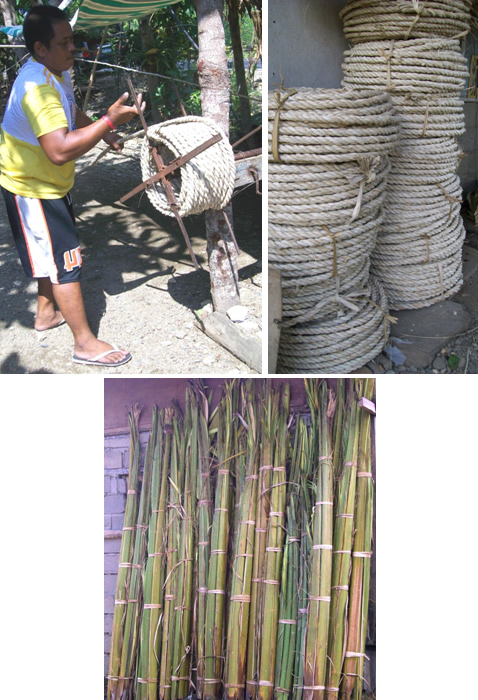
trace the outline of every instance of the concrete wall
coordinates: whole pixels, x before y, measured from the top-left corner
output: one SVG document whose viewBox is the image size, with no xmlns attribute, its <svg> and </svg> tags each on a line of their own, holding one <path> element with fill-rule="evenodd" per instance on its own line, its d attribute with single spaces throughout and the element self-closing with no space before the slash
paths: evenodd
<svg viewBox="0 0 478 700">
<path fill-rule="evenodd" d="M 268 5 L 269 19 L 268 23 L 269 39 L 268 53 L 269 65 L 268 81 L 270 90 L 284 79 L 283 87 L 311 87 L 338 88 L 342 79 L 342 56 L 348 45 L 343 35 L 342 23 L 339 17 L 339 12 L 346 3 L 345 0 L 323 0 L 316 2 L 309 0 L 275 0 Z"/>
</svg>

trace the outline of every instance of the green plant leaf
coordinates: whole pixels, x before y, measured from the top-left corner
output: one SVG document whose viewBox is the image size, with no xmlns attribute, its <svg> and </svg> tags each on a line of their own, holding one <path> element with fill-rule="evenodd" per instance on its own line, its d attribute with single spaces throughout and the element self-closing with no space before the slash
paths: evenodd
<svg viewBox="0 0 478 700">
<path fill-rule="evenodd" d="M 458 368 L 459 364 L 459 358 L 457 355 L 453 354 L 449 356 L 448 361 L 448 366 L 451 370 L 455 370 Z"/>
</svg>

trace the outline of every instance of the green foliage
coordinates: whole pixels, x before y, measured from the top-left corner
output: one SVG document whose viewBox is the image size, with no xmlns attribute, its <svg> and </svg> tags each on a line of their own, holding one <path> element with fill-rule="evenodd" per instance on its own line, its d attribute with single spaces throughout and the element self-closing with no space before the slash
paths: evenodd
<svg viewBox="0 0 478 700">
<path fill-rule="evenodd" d="M 452 370 L 454 370 L 458 369 L 459 363 L 459 358 L 456 354 L 451 354 L 448 358 L 448 367 Z"/>
</svg>

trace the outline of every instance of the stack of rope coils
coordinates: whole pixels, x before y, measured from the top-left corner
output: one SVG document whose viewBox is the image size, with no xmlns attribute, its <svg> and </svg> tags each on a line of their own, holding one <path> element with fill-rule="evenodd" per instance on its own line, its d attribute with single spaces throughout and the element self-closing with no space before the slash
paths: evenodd
<svg viewBox="0 0 478 700">
<path fill-rule="evenodd" d="M 217 134 L 222 136 L 221 140 L 195 156 L 179 168 L 179 174 L 170 180 L 177 200 L 179 215 L 184 216 L 200 213 L 208 209 L 221 210 L 228 204 L 232 196 L 236 173 L 234 155 L 228 139 L 217 125 L 213 121 L 203 117 L 187 116 L 154 125 L 148 128 L 148 138 L 144 139 L 141 151 L 141 165 L 143 180 L 147 180 L 158 172 L 150 148 L 150 140 L 154 143 L 166 164 L 178 157 L 185 155 Z M 165 191 L 161 186 L 161 182 L 157 182 L 146 191 L 154 207 L 165 215 L 174 216 Z"/>
<path fill-rule="evenodd" d="M 456 140 L 464 131 L 463 105 L 460 94 L 467 77 L 467 62 L 461 52 L 458 37 L 469 30 L 471 2 L 451 0 L 432 2 L 405 2 L 401 0 L 385 3 L 374 0 L 350 0 L 341 13 L 346 38 L 356 46 L 345 52 L 343 85 L 356 90 L 382 89 L 388 92 L 401 123 L 400 141 L 390 159 L 391 167 L 388 179 L 388 190 L 376 246 L 372 256 L 372 272 L 383 282 L 392 309 L 420 308 L 448 298 L 458 291 L 462 283 L 462 248 L 465 232 L 460 215 L 461 189 L 456 172 L 462 153 Z"/>
<path fill-rule="evenodd" d="M 370 256 L 375 244 L 387 183 L 389 168 L 388 155 L 398 137 L 398 122 L 386 92 L 298 88 L 293 90 L 278 90 L 269 92 L 269 261 L 281 272 L 283 304 L 278 370 L 285 372 L 347 372 L 356 369 L 379 353 L 387 340 L 390 320 L 386 298 L 381 284 L 369 275 Z"/>
</svg>

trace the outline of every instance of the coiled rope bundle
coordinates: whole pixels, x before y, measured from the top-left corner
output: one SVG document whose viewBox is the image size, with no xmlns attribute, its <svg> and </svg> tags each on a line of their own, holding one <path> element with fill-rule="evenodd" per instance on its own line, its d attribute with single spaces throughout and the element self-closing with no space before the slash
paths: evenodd
<svg viewBox="0 0 478 700">
<path fill-rule="evenodd" d="M 385 296 L 379 282 L 369 280 L 370 255 L 375 243 L 385 195 L 389 165 L 388 154 L 398 138 L 398 124 L 386 92 L 373 90 L 357 93 L 352 91 L 300 88 L 296 90 L 269 92 L 269 261 L 282 272 L 283 320 L 278 362 L 283 371 L 296 371 L 302 328 L 308 337 L 327 339 L 324 365 L 313 361 L 299 367 L 307 371 L 352 371 L 374 357 L 386 342 L 389 319 Z M 380 347 L 370 325 L 379 325 Z"/>
<path fill-rule="evenodd" d="M 376 90 L 365 91 L 359 95 L 349 90 L 327 90 L 299 88 L 289 91 L 269 91 L 269 119 L 268 123 L 269 145 L 269 161 L 273 162 L 306 164 L 346 162 L 388 153 L 397 138 L 398 119 L 393 112 L 387 97 L 384 93 Z"/>
<path fill-rule="evenodd" d="M 417 38 L 454 37 L 469 31 L 471 0 L 437 0 L 431 1 L 405 0 L 390 0 L 386 3 L 381 0 L 350 0 L 341 11 L 340 16 L 343 21 L 345 38 L 351 43 L 392 39 L 407 40 Z"/>
<path fill-rule="evenodd" d="M 396 35 L 392 6 L 406 13 L 405 2 L 387 3 L 383 11 L 389 13 L 389 22 L 383 23 L 378 3 L 360 2 L 368 22 L 361 24 L 357 18 L 354 40 L 361 41 L 345 53 L 343 85 L 366 90 L 373 88 L 387 90 L 401 122 L 400 139 L 390 158 L 391 167 L 388 179 L 388 190 L 383 212 L 383 220 L 372 257 L 372 270 L 383 283 L 392 309 L 420 308 L 452 296 L 461 286 L 461 250 L 465 234 L 460 216 L 461 188 L 456 172 L 462 153 L 455 139 L 464 132 L 464 113 L 460 92 L 467 76 L 466 59 L 461 55 L 459 40 L 446 38 L 415 38 L 403 41 L 395 40 Z M 459 12 L 462 16 L 460 20 L 469 25 L 470 17 L 469 3 L 448 3 L 447 13 Z M 343 15 L 345 21 L 347 8 L 358 12 L 358 3 L 353 0 L 346 5 Z M 375 28 L 376 36 L 385 41 L 369 41 L 371 28 Z M 416 3 L 427 7 L 429 12 L 439 3 Z"/>
<path fill-rule="evenodd" d="M 289 373 L 303 372 L 308 373 L 348 373 L 356 369 L 380 353 L 386 343 L 389 333 L 390 317 L 388 313 L 388 303 L 383 287 L 377 280 L 369 276 L 369 287 L 363 295 L 355 298 L 356 309 L 346 309 L 342 315 L 313 321 L 290 327 L 284 327 L 281 331 L 281 341 L 278 364 L 278 372 Z"/>
<path fill-rule="evenodd" d="M 148 128 L 148 136 L 143 141 L 140 158 L 143 180 L 147 180 L 158 171 L 151 153 L 149 139 L 155 144 L 166 165 L 177 157 L 183 156 L 212 137 L 218 134 L 222 136 L 221 140 L 195 156 L 179 168 L 179 174 L 170 180 L 177 200 L 179 215 L 184 216 L 200 213 L 208 209 L 221 210 L 228 204 L 233 192 L 235 180 L 235 164 L 233 151 L 227 138 L 220 128 L 213 121 L 203 117 L 187 116 L 154 125 Z M 159 181 L 147 189 L 147 194 L 155 208 L 165 215 L 174 216 L 165 192 Z"/>
<path fill-rule="evenodd" d="M 343 85 L 355 90 L 385 89 L 391 93 L 405 93 L 432 94 L 459 91 L 464 87 L 468 74 L 467 61 L 460 51 L 460 41 L 450 39 L 414 39 L 407 41 L 378 41 L 358 44 L 344 53 L 343 70 L 344 74 Z"/>
</svg>

